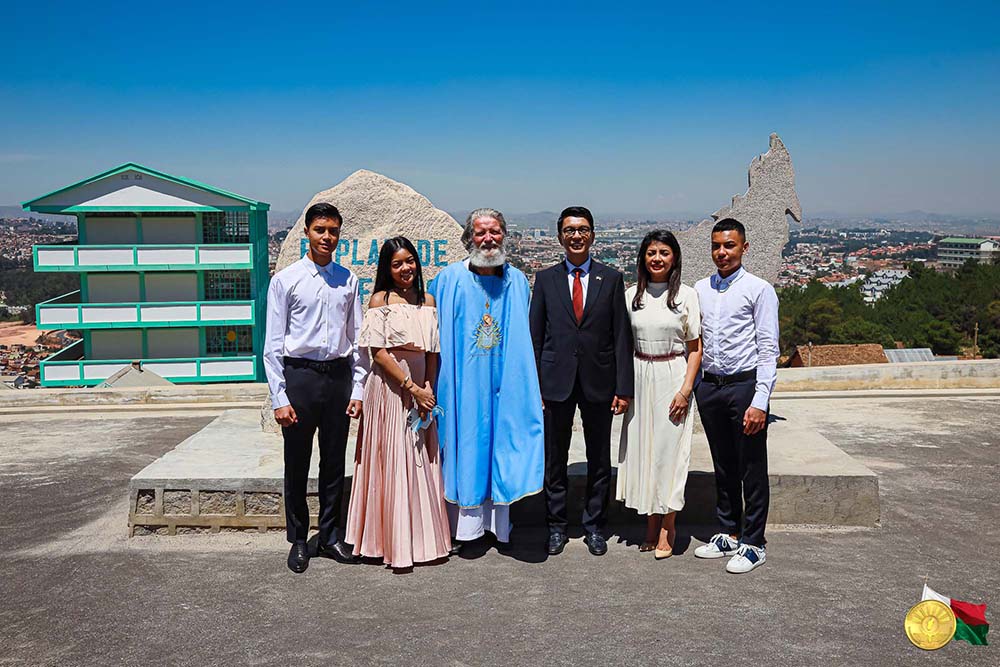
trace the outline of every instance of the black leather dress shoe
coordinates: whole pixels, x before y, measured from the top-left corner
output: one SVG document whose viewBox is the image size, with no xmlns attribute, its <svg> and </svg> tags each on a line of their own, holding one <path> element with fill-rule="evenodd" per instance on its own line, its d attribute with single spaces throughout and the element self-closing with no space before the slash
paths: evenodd
<svg viewBox="0 0 1000 667">
<path fill-rule="evenodd" d="M 333 559 L 344 564 L 356 564 L 361 560 L 353 554 L 352 549 L 347 546 L 343 541 L 339 541 L 333 544 L 321 545 L 317 548 L 317 555 Z"/>
<path fill-rule="evenodd" d="M 550 534 L 547 546 L 548 555 L 556 555 L 562 552 L 565 546 L 568 542 L 568 539 L 565 533 L 560 531 L 552 531 Z"/>
<path fill-rule="evenodd" d="M 452 540 L 452 545 L 449 551 L 449 556 L 455 556 L 459 555 L 463 547 L 463 543 L 456 540 Z"/>
<path fill-rule="evenodd" d="M 607 551 L 607 543 L 604 537 L 599 532 L 594 532 L 587 535 L 585 541 L 588 546 L 590 553 L 596 556 L 604 555 Z"/>
<path fill-rule="evenodd" d="M 309 561 L 308 547 L 306 543 L 297 542 L 292 544 L 287 561 L 288 568 L 295 573 L 302 573 L 307 569 Z"/>
</svg>

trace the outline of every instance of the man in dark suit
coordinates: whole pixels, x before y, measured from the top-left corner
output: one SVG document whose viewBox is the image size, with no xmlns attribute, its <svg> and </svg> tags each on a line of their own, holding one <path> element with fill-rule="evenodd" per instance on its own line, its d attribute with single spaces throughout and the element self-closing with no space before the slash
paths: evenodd
<svg viewBox="0 0 1000 667">
<path fill-rule="evenodd" d="M 545 490 L 549 531 L 548 552 L 553 555 L 560 553 L 567 542 L 567 464 L 575 411 L 579 407 L 584 428 L 587 462 L 587 496 L 582 518 L 587 546 L 593 555 L 603 555 L 608 550 L 602 531 L 610 495 L 611 472 L 610 441 L 613 416 L 625 413 L 633 393 L 633 342 L 624 294 L 624 278 L 620 272 L 589 257 L 595 236 L 593 215 L 587 208 L 575 206 L 563 210 L 557 224 L 558 237 L 566 253 L 565 260 L 536 274 L 530 309 L 530 325 L 545 412 Z"/>
</svg>

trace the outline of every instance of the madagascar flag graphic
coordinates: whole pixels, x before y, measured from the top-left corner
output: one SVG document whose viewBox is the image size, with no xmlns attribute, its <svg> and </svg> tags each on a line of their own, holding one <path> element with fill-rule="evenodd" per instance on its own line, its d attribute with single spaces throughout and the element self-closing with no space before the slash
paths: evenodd
<svg viewBox="0 0 1000 667">
<path fill-rule="evenodd" d="M 949 606 L 955 614 L 957 623 L 954 639 L 961 639 L 975 645 L 988 645 L 987 636 L 989 625 L 985 616 L 986 604 L 973 604 L 958 600 L 951 599 L 936 592 L 925 584 L 924 586 L 921 600 L 937 600 Z"/>
</svg>

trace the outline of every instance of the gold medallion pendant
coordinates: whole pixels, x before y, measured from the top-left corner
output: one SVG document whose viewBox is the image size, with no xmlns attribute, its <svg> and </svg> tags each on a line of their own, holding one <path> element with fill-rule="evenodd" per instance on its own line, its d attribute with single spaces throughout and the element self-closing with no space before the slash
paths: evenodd
<svg viewBox="0 0 1000 667">
<path fill-rule="evenodd" d="M 925 600 L 913 606 L 908 612 L 904 621 L 904 626 L 906 634 L 911 643 L 923 650 L 937 650 L 951 641 L 955 633 L 957 625 L 955 614 L 949 606 L 937 600 Z"/>
</svg>

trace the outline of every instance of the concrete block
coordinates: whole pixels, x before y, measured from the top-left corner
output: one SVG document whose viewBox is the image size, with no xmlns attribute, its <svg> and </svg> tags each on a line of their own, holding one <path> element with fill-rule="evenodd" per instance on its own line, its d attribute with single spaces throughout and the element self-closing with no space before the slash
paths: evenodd
<svg viewBox="0 0 1000 667">
<path fill-rule="evenodd" d="M 43 388 L 21 391 L 0 392 L 0 411 L 9 412 L 50 408 L 66 409 L 97 408 L 115 409 L 183 405 L 212 405 L 242 403 L 259 404 L 269 392 L 266 383 L 218 383 L 203 385 L 179 385 L 133 388 Z"/>
<path fill-rule="evenodd" d="M 228 411 L 130 479 L 130 526 L 166 527 L 169 534 L 186 525 L 219 528 L 280 528 L 283 524 L 283 462 L 280 438 L 260 430 L 258 411 L 243 409 Z M 794 402 L 772 404 L 772 422 L 769 427 L 769 466 L 772 500 L 769 523 L 853 526 L 876 526 L 879 520 L 878 476 L 838 448 L 804 420 L 794 415 Z M 680 518 L 688 524 L 714 525 L 715 490 L 712 463 L 705 437 L 699 428 L 694 436 L 685 507 Z M 575 424 L 570 454 L 570 521 L 579 521 L 586 484 L 586 467 L 581 424 Z M 543 493 L 516 503 L 512 514 L 517 523 L 540 526 L 545 520 Z M 315 496 L 319 454 L 314 444 L 308 491 L 310 511 L 314 516 L 319 510 Z M 612 522 L 634 522 L 642 519 L 619 503 L 612 502 Z M 611 460 L 616 461 L 622 418 L 614 420 Z M 344 457 L 348 473 L 353 472 L 353 443 L 349 443 Z M 344 512 L 347 505 L 351 478 L 345 484 Z M 184 497 L 183 490 L 199 491 Z M 185 507 L 189 498 L 190 511 L 179 512 Z"/>
<path fill-rule="evenodd" d="M 1000 360 L 971 360 L 876 364 L 779 369 L 776 389 L 778 397 L 781 393 L 817 391 L 896 390 L 939 390 L 1000 388 Z"/>
</svg>

